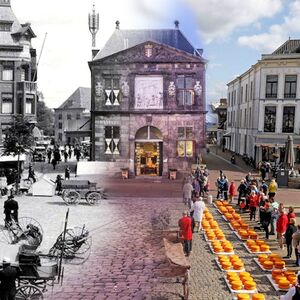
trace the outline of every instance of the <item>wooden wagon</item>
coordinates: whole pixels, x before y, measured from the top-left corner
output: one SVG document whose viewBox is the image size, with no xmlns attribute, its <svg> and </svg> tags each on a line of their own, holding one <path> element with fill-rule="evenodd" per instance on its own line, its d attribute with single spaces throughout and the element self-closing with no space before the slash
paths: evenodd
<svg viewBox="0 0 300 300">
<path fill-rule="evenodd" d="M 62 181 L 62 198 L 68 205 L 77 204 L 81 198 L 85 199 L 90 205 L 94 205 L 99 203 L 101 199 L 105 199 L 105 197 L 104 190 L 101 188 L 97 188 L 96 184 L 95 182 L 91 182 L 88 180 L 64 180 L 66 181 Z"/>
</svg>

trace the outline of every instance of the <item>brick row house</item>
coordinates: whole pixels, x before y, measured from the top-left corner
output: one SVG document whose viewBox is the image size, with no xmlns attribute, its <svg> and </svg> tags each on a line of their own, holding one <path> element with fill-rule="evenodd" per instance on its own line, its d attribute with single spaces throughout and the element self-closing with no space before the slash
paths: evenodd
<svg viewBox="0 0 300 300">
<path fill-rule="evenodd" d="M 205 145 L 205 70 L 207 61 L 202 57 L 202 49 L 195 49 L 178 28 L 178 22 L 175 22 L 175 29 L 139 30 L 121 30 L 117 21 L 116 29 L 102 50 L 98 52 L 89 64 L 91 72 L 91 90 L 92 160 L 121 162 L 126 164 L 134 176 L 163 176 L 171 169 L 185 172 L 191 164 L 196 162 L 198 156 Z"/>
<path fill-rule="evenodd" d="M 29 23 L 24 24 L 20 24 L 12 10 L 10 0 L 0 0 L 0 86 L 0 146 L 2 142 L 5 128 L 11 124 L 14 115 L 19 114 L 25 115 L 34 123 L 36 119 L 36 108 L 37 96 L 36 81 L 37 77 L 36 60 L 36 50 L 31 47 L 31 40 L 35 35 Z"/>
</svg>

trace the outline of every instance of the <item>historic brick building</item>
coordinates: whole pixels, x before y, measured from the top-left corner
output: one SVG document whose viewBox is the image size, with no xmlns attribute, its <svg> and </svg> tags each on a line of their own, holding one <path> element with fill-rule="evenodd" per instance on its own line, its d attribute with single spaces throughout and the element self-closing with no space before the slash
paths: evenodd
<svg viewBox="0 0 300 300">
<path fill-rule="evenodd" d="M 37 99 L 36 92 L 36 81 L 37 77 L 36 68 L 36 51 L 31 46 L 31 39 L 35 37 L 29 23 L 20 24 L 13 12 L 11 8 L 10 0 L 0 0 L 0 88 L 0 146 L 3 138 L 3 131 L 12 121 L 12 117 L 17 114 L 22 114 L 26 116 L 34 122 L 36 118 L 36 103 Z"/>
<path fill-rule="evenodd" d="M 91 70 L 92 102 L 91 106 L 92 128 L 92 159 L 100 161 L 115 161 L 125 163 L 136 176 L 143 175 L 160 176 L 167 173 L 169 169 L 176 169 L 180 171 L 185 171 L 189 165 L 195 162 L 201 150 L 204 146 L 205 102 L 205 71 L 206 61 L 202 56 L 202 50 L 194 48 L 178 28 L 178 22 L 175 22 L 175 29 L 157 30 L 121 30 L 117 21 L 116 29 L 102 50 L 98 52 L 94 58 L 89 64 Z"/>
</svg>

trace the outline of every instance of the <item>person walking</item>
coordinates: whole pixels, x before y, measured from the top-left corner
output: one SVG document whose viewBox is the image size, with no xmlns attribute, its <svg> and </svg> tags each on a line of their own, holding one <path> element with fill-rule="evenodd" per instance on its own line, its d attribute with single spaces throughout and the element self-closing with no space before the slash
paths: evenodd
<svg viewBox="0 0 300 300">
<path fill-rule="evenodd" d="M 65 163 L 68 161 L 69 153 L 68 155 L 67 149 L 66 151 L 65 149 L 63 154 Z"/>
<path fill-rule="evenodd" d="M 47 150 L 48 164 L 50 164 L 51 163 L 52 151 L 50 148 Z"/>
<path fill-rule="evenodd" d="M 300 253 L 298 248 L 300 244 L 300 225 L 297 225 L 297 229 L 295 233 L 292 236 L 292 245 L 295 251 L 295 256 L 296 260 L 295 261 L 295 265 L 299 267 L 299 257 Z"/>
<path fill-rule="evenodd" d="M 70 180 L 70 169 L 68 165 L 65 169 L 65 180 Z"/>
<path fill-rule="evenodd" d="M 188 205 L 188 208 L 191 209 L 191 203 L 193 188 L 192 183 L 191 185 L 190 181 L 186 181 L 186 182 L 183 186 L 183 201 L 185 205 Z"/>
<path fill-rule="evenodd" d="M 283 249 L 283 236 L 287 228 L 288 223 L 288 219 L 286 214 L 285 213 L 283 209 L 280 209 L 279 212 L 279 216 L 276 225 L 277 238 L 279 243 L 280 248 Z"/>
<path fill-rule="evenodd" d="M 3 268 L 0 272 L 0 300 L 14 300 L 16 295 L 16 280 L 19 274 L 19 270 L 11 266 L 10 259 L 5 257 L 4 257 L 2 261 L 2 264 Z"/>
<path fill-rule="evenodd" d="M 269 188 L 269 194 L 268 192 L 269 198 L 273 197 L 271 198 L 275 198 L 276 193 L 278 188 L 278 186 L 275 180 L 276 179 L 272 179 L 269 185 L 268 190 Z"/>
<path fill-rule="evenodd" d="M 182 236 L 184 243 L 184 251 L 186 256 L 189 256 L 191 251 L 192 251 L 192 219 L 188 216 L 188 212 L 186 211 L 185 210 L 182 214 L 182 216 L 179 220 L 178 222 L 179 228 L 179 232 L 180 236 Z"/>
<path fill-rule="evenodd" d="M 195 178 L 193 181 L 193 189 L 195 197 L 199 197 L 200 193 L 201 189 L 200 191 L 200 184 L 198 180 L 198 179 Z"/>
<path fill-rule="evenodd" d="M 242 179 L 240 184 L 238 188 L 239 195 L 238 196 L 238 206 L 240 206 L 240 202 L 242 201 L 242 198 L 245 198 L 247 193 L 247 184 L 246 186 L 245 180 Z"/>
<path fill-rule="evenodd" d="M 29 164 L 28 176 L 28 180 L 32 179 L 34 183 L 36 182 L 35 173 L 33 168 L 31 164 Z"/>
<path fill-rule="evenodd" d="M 234 181 L 232 181 L 229 187 L 229 203 L 233 203 L 232 202 L 234 198 L 237 194 L 237 189 L 235 184 Z"/>
<path fill-rule="evenodd" d="M 51 162 L 52 166 L 53 166 L 53 170 L 57 169 L 56 168 L 57 162 L 55 158 L 53 158 Z"/>
<path fill-rule="evenodd" d="M 193 217 L 195 226 L 194 227 L 196 232 L 199 232 L 199 229 L 201 229 L 201 224 L 203 216 L 203 215 L 205 208 L 205 204 L 202 197 L 196 198 L 196 201 L 192 204 L 191 209 L 192 212 L 193 210 Z"/>
<path fill-rule="evenodd" d="M 223 191 L 224 200 L 227 201 L 228 199 L 228 195 L 229 185 L 228 180 L 226 176 L 224 176 Z"/>
<path fill-rule="evenodd" d="M 269 225 L 271 220 L 271 216 L 272 210 L 270 206 L 270 204 L 268 200 L 267 199 L 264 207 L 261 207 L 261 214 L 262 226 L 265 232 L 266 239 L 268 240 L 269 238 Z"/>
<path fill-rule="evenodd" d="M 279 205 L 277 201 L 272 198 L 271 197 L 270 201 L 272 209 L 271 224 L 270 222 L 271 227 L 270 231 L 270 235 L 275 235 L 275 231 L 277 222 L 279 215 Z"/>
<path fill-rule="evenodd" d="M 289 221 L 289 223 L 285 232 L 285 237 L 287 248 L 287 256 L 283 258 L 291 258 L 292 252 L 292 238 L 293 234 L 297 231 L 297 227 L 295 225 L 295 219 L 293 218 L 292 217 Z"/>
<path fill-rule="evenodd" d="M 56 183 L 56 189 L 57 195 L 60 195 L 62 192 L 62 180 L 61 175 L 57 175 L 56 181 L 53 183 Z"/>
<path fill-rule="evenodd" d="M 256 191 L 252 190 L 250 195 L 249 198 L 249 202 L 250 216 L 250 220 L 251 222 L 253 218 L 254 222 L 256 218 L 256 212 L 259 202 L 258 195 L 254 192 Z"/>
<path fill-rule="evenodd" d="M 18 222 L 18 208 L 19 210 L 18 202 L 15 200 L 13 195 L 10 195 L 6 201 L 4 203 L 5 224 L 5 227 L 7 227 L 12 224 L 13 219 L 17 224 Z"/>
<path fill-rule="evenodd" d="M 70 145 L 69 146 L 68 152 L 69 158 L 70 160 L 72 156 L 72 149 Z"/>
</svg>

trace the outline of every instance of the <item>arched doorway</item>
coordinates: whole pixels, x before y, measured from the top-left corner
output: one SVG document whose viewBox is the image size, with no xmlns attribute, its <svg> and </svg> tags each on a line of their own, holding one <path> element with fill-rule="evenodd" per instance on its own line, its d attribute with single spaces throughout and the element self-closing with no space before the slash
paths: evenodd
<svg viewBox="0 0 300 300">
<path fill-rule="evenodd" d="M 161 131 L 157 128 L 152 126 L 145 126 L 138 130 L 135 136 L 135 172 L 136 176 L 144 175 L 151 176 L 162 176 L 163 156 L 163 139 Z"/>
</svg>

